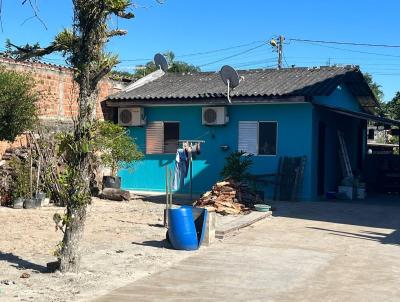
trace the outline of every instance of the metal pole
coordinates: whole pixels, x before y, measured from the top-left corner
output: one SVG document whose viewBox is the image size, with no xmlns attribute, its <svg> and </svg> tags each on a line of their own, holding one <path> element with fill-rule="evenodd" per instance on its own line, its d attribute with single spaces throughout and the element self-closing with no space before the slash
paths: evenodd
<svg viewBox="0 0 400 302">
<path fill-rule="evenodd" d="M 166 193 L 166 206 L 164 212 L 164 227 L 168 227 L 168 217 L 169 199 L 169 180 L 168 165 L 166 165 L 166 182 L 165 187 Z"/>
<path fill-rule="evenodd" d="M 279 36 L 278 49 L 278 69 L 281 69 L 282 67 L 283 48 L 284 37 L 281 35 Z"/>
<path fill-rule="evenodd" d="M 169 199 L 169 209 L 173 208 L 172 207 L 173 197 L 173 180 L 172 169 L 169 169 L 169 179 L 170 183 L 169 186 L 170 190 Z"/>
<path fill-rule="evenodd" d="M 191 203 L 193 201 L 192 186 L 192 170 L 193 162 L 192 155 L 190 155 L 190 199 Z"/>
</svg>

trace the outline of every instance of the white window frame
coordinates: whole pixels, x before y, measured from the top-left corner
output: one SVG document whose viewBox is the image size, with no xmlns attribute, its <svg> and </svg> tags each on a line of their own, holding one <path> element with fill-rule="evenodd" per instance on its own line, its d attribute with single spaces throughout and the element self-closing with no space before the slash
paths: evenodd
<svg viewBox="0 0 400 302">
<path fill-rule="evenodd" d="M 275 157 L 278 155 L 279 129 L 279 125 L 278 121 L 274 120 L 262 120 L 260 121 L 239 121 L 238 126 L 238 151 L 240 151 L 242 150 L 239 150 L 240 141 L 240 137 L 239 136 L 240 131 L 239 126 L 240 128 L 240 122 L 253 122 L 257 124 L 257 131 L 256 136 L 257 134 L 256 141 L 256 154 L 251 154 L 255 156 L 266 157 Z M 276 146 L 275 150 L 276 150 L 275 154 L 259 154 L 259 133 L 260 123 L 275 123 L 276 125 Z"/>
</svg>

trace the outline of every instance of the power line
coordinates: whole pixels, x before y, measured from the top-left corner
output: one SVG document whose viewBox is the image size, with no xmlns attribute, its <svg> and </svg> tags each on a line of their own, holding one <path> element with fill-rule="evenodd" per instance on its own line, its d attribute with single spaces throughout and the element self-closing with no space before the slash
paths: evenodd
<svg viewBox="0 0 400 302">
<path fill-rule="evenodd" d="M 232 50 L 252 45 L 263 42 L 265 42 L 261 40 L 257 40 L 259 41 L 255 41 L 243 44 L 235 45 L 229 47 L 217 49 L 213 49 L 213 50 L 199 52 L 193 53 L 188 53 L 184 54 L 176 55 L 176 58 L 183 58 L 188 57 L 199 56 L 221 52 Z M 151 58 L 139 58 L 137 59 L 123 59 L 119 60 L 122 62 L 126 62 L 133 61 L 131 62 L 140 61 L 150 61 L 153 59 Z"/>
<path fill-rule="evenodd" d="M 203 64 L 197 67 L 202 67 L 210 65 L 221 62 L 222 61 L 236 57 L 249 52 L 256 49 L 261 47 L 265 45 L 266 45 L 264 41 L 262 44 L 256 46 L 246 50 L 240 52 L 229 56 L 227 57 L 222 58 L 205 64 Z"/>
<path fill-rule="evenodd" d="M 261 66 L 257 66 L 255 67 L 265 69 L 268 68 L 277 68 L 277 64 L 271 64 L 273 65 Z M 234 67 L 239 67 L 239 68 L 251 66 L 257 65 L 259 64 L 245 64 L 241 65 L 237 65 Z"/>
<path fill-rule="evenodd" d="M 381 56 L 391 57 L 400 58 L 400 55 L 395 55 L 379 53 L 362 51 L 349 49 L 345 48 L 342 48 L 331 46 L 319 44 L 316 42 L 304 42 L 315 46 L 316 46 L 328 48 L 334 49 L 351 52 L 357 53 L 361 53 L 365 54 Z"/>
<path fill-rule="evenodd" d="M 284 55 L 283 54 L 283 58 L 287 68 L 288 66 L 289 68 L 289 65 L 286 59 L 286 56 Z"/>
<path fill-rule="evenodd" d="M 346 42 L 333 41 L 317 40 L 304 39 L 294 38 L 290 38 L 289 41 L 311 42 L 317 43 L 332 44 L 346 45 L 359 46 L 377 47 L 396 48 L 400 48 L 400 45 L 381 44 L 367 43 Z"/>
<path fill-rule="evenodd" d="M 139 58 L 137 59 L 122 59 L 118 61 L 125 62 L 129 62 L 144 61 L 142 62 L 146 61 L 146 62 L 154 60 L 151 58 Z"/>
<path fill-rule="evenodd" d="M 274 58 L 270 58 L 272 59 L 258 60 L 251 61 L 245 62 L 240 62 L 232 64 L 232 66 L 236 67 L 249 66 L 258 65 L 262 64 L 267 63 L 271 64 L 274 60 L 275 61 L 277 60 Z M 269 67 L 271 65 L 269 65 L 265 67 Z M 276 64 L 273 65 L 276 66 Z"/>
<path fill-rule="evenodd" d="M 177 58 L 181 58 L 186 57 L 196 56 L 214 53 L 221 52 L 229 50 L 235 49 L 252 45 L 260 43 L 264 43 L 266 41 L 262 41 L 260 40 L 258 41 L 254 41 L 249 43 L 233 46 L 225 48 L 217 49 L 208 51 L 193 53 L 178 55 L 176 55 Z"/>
<path fill-rule="evenodd" d="M 230 64 L 232 64 L 237 61 L 242 62 L 244 59 L 257 60 L 268 58 L 269 58 L 271 54 L 270 53 L 268 48 L 260 48 L 252 51 L 246 54 L 241 55 L 237 57 L 233 58 L 229 60 Z M 233 52 L 226 52 L 222 54 L 211 54 L 203 56 L 195 57 L 188 59 L 189 60 L 191 64 L 198 65 L 204 64 L 212 61 L 220 59 L 221 57 L 228 56 L 235 54 L 239 51 L 237 50 Z"/>
</svg>

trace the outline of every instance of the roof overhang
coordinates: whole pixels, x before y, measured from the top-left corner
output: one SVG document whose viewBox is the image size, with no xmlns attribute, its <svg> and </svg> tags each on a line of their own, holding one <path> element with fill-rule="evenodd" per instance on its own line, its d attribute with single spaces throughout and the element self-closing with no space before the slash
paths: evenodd
<svg viewBox="0 0 400 302">
<path fill-rule="evenodd" d="M 271 104 L 282 104 L 305 103 L 309 103 L 304 96 L 294 96 L 292 97 L 232 97 L 232 103 L 229 103 L 226 97 L 222 98 L 193 98 L 187 99 L 185 98 L 177 99 L 108 99 L 106 102 L 107 107 L 120 107 L 124 108 L 138 106 L 182 106 L 205 105 L 211 106 L 246 105 Z"/>
<path fill-rule="evenodd" d="M 400 121 L 382 117 L 362 112 L 358 112 L 345 109 L 331 106 L 324 105 L 314 104 L 315 107 L 321 109 L 326 110 L 340 114 L 349 116 L 360 119 L 373 121 L 384 124 L 397 126 L 400 127 Z"/>
</svg>

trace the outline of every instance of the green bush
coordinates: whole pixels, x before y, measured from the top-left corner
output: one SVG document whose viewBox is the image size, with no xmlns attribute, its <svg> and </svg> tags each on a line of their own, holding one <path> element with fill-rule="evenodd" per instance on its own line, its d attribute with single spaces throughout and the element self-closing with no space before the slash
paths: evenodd
<svg viewBox="0 0 400 302">
<path fill-rule="evenodd" d="M 36 103 L 40 95 L 34 90 L 35 84 L 34 80 L 30 75 L 7 70 L 3 67 L 0 67 L 0 140 L 14 141 L 16 137 L 24 132 L 24 131 L 29 130 L 33 127 L 37 119 L 36 108 Z"/>
<path fill-rule="evenodd" d="M 119 168 L 130 168 L 137 161 L 143 159 L 143 153 L 139 151 L 133 138 L 129 136 L 125 128 L 111 122 L 99 122 L 96 127 L 94 134 L 94 139 L 93 150 L 97 153 L 99 153 L 100 161 L 103 166 L 111 168 L 111 172 L 112 176 L 115 176 Z"/>
<path fill-rule="evenodd" d="M 231 179 L 237 182 L 241 182 L 248 179 L 250 174 L 249 173 L 250 168 L 253 163 L 251 155 L 247 155 L 244 151 L 236 151 L 227 156 L 225 160 L 225 164 L 221 172 L 221 176 L 225 179 Z"/>
<path fill-rule="evenodd" d="M 30 167 L 27 161 L 19 158 L 15 158 L 10 161 L 10 166 L 12 169 L 12 174 L 11 195 L 13 199 L 20 198 L 28 198 L 30 195 Z"/>
</svg>

